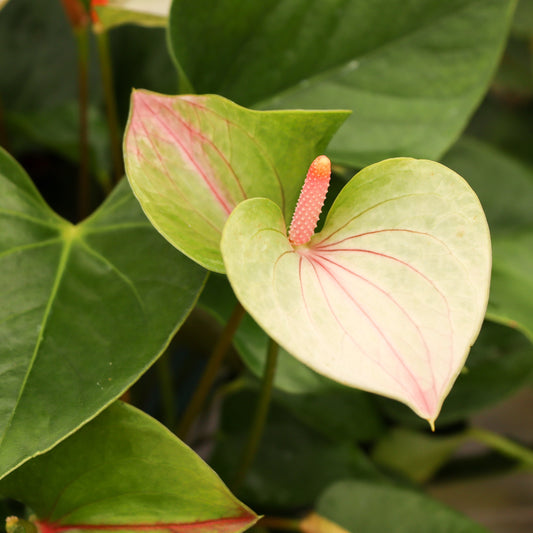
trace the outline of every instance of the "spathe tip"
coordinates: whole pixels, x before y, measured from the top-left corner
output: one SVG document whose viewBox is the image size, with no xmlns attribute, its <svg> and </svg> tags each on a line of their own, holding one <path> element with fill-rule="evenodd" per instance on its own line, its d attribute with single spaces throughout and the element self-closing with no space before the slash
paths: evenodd
<svg viewBox="0 0 533 533">
<path fill-rule="evenodd" d="M 434 418 L 432 419 L 427 419 L 428 422 L 430 426 L 432 432 L 435 432 L 435 420 Z"/>
</svg>

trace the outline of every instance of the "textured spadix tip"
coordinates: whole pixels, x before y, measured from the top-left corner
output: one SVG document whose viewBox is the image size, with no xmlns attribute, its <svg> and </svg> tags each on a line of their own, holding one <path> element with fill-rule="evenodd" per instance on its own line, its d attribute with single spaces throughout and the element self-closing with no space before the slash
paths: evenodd
<svg viewBox="0 0 533 533">
<path fill-rule="evenodd" d="M 320 155 L 312 162 L 309 168 L 307 175 L 307 179 L 312 179 L 325 180 L 329 181 L 331 173 L 331 162 L 328 157 L 324 155 Z"/>
<path fill-rule="evenodd" d="M 298 246 L 307 243 L 313 235 L 322 209 L 329 185 L 331 170 L 331 162 L 327 156 L 321 155 L 312 162 L 310 166 L 296 206 L 289 231 L 289 240 L 293 246 Z"/>
</svg>

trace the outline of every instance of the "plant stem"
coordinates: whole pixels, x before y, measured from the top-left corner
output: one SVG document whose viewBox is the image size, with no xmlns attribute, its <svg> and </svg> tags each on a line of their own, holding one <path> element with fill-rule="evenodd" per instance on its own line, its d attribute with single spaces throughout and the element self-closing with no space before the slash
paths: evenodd
<svg viewBox="0 0 533 533">
<path fill-rule="evenodd" d="M 465 432 L 466 436 L 484 444 L 489 447 L 515 460 L 517 460 L 530 467 L 533 467 L 533 451 L 506 438 L 494 433 L 481 428 L 470 428 Z"/>
<path fill-rule="evenodd" d="M 258 523 L 258 525 L 270 529 L 280 529 L 288 531 L 301 531 L 301 520 L 297 519 L 282 518 L 278 517 L 274 517 L 264 516 Z"/>
<path fill-rule="evenodd" d="M 168 350 L 164 350 L 166 351 L 160 356 L 155 365 L 158 378 L 162 404 L 163 408 L 163 420 L 165 425 L 169 428 L 174 428 L 176 417 L 176 413 L 174 397 L 174 392 L 172 378 L 172 371 L 170 363 L 170 359 Z"/>
<path fill-rule="evenodd" d="M 232 487 L 234 493 L 240 488 L 255 457 L 264 429 L 267 417 L 275 374 L 279 347 L 273 339 L 270 339 L 267 356 L 260 393 L 250 431 L 241 460 L 240 466 L 235 477 Z"/>
<path fill-rule="evenodd" d="M 90 192 L 89 169 L 89 152 L 88 129 L 88 69 L 89 47 L 89 33 L 86 26 L 75 29 L 75 34 L 77 43 L 78 57 L 79 125 L 80 160 L 79 167 L 78 196 L 78 219 L 82 220 L 90 213 Z"/>
<path fill-rule="evenodd" d="M 110 51 L 108 34 L 106 30 L 102 29 L 97 29 L 95 33 L 97 40 L 102 82 L 106 109 L 106 114 L 109 132 L 111 156 L 113 169 L 114 184 L 122 178 L 124 172 L 122 158 L 120 130 L 117 111 Z"/>
<path fill-rule="evenodd" d="M 233 337 L 245 313 L 244 309 L 238 302 L 235 308 L 211 354 L 201 379 L 189 403 L 177 428 L 176 433 L 181 440 L 185 440 L 193 423 L 196 419 L 202 408 L 214 382 L 219 371 L 223 359 L 232 343 Z"/>
</svg>

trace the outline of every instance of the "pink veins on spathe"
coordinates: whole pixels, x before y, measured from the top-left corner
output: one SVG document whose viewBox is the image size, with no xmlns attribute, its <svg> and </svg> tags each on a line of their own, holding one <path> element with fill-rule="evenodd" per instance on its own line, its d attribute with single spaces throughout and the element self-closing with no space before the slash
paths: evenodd
<svg viewBox="0 0 533 533">
<path fill-rule="evenodd" d="M 331 173 L 331 162 L 326 155 L 319 156 L 311 163 L 295 209 L 291 224 L 289 231 L 289 240 L 292 245 L 297 246 L 308 243 L 313 235 L 323 206 L 329 185 Z"/>
</svg>

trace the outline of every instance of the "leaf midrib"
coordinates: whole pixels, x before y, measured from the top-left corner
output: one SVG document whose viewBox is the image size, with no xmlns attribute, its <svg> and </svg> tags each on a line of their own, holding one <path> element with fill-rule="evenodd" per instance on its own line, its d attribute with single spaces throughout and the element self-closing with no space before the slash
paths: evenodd
<svg viewBox="0 0 533 533">
<path fill-rule="evenodd" d="M 70 252 L 72 247 L 73 239 L 65 239 L 65 240 L 58 263 L 55 277 L 51 292 L 46 305 L 40 325 L 39 333 L 32 356 L 20 388 L 19 393 L 10 417 L 0 438 L 0 449 L 10 428 L 31 372 L 33 368 L 38 352 L 44 338 L 44 331 L 51 312 L 52 306 L 57 295 L 60 283 L 64 273 Z"/>
</svg>

